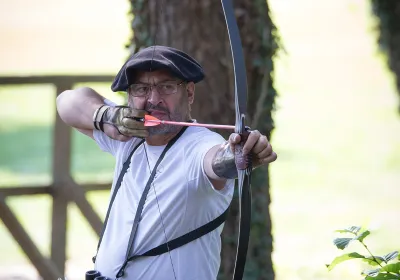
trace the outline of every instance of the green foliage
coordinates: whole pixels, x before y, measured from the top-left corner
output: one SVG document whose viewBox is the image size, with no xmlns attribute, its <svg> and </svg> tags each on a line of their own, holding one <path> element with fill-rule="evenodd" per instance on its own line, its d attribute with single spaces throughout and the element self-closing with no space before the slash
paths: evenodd
<svg viewBox="0 0 400 280">
<path fill-rule="evenodd" d="M 366 270 L 361 273 L 364 277 L 365 280 L 393 280 L 400 279 L 400 260 L 399 251 L 393 251 L 383 256 L 373 255 L 363 240 L 370 234 L 370 231 L 362 229 L 361 227 L 356 226 L 352 226 L 345 229 L 337 230 L 335 231 L 342 234 L 353 235 L 353 237 L 344 237 L 336 238 L 332 241 L 338 249 L 343 250 L 352 242 L 357 241 L 361 243 L 368 253 L 370 255 L 363 255 L 356 252 L 353 252 L 341 255 L 335 258 L 331 263 L 326 265 L 329 271 L 333 269 L 337 265 L 345 261 L 356 259 L 359 259 L 372 267 L 379 267 Z"/>
</svg>

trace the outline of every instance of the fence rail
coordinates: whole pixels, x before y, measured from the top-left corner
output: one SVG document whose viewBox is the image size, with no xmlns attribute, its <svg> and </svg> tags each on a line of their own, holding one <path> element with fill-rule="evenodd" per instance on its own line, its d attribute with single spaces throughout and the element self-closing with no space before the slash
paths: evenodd
<svg viewBox="0 0 400 280">
<path fill-rule="evenodd" d="M 102 221 L 86 198 L 86 192 L 90 191 L 105 190 L 110 188 L 110 184 L 103 184 L 89 183 L 80 185 L 73 180 L 70 167 L 71 159 L 71 128 L 64 124 L 56 112 L 56 119 L 54 123 L 53 142 L 52 177 L 52 183 L 49 185 L 41 185 L 4 187 L 0 188 L 0 218 L 31 262 L 44 280 L 54 280 L 59 277 L 63 277 L 65 273 L 66 253 L 67 207 L 69 203 L 75 203 L 94 231 L 99 237 L 102 226 Z M 44 194 L 52 196 L 51 249 L 50 258 L 45 257 L 40 251 L 7 203 L 7 197 L 12 196 L 19 196 L 23 195 L 27 196 Z M 50 84 L 55 86 L 56 91 L 54 98 L 64 91 L 73 88 L 75 84 L 81 83 L 98 82 L 112 82 L 113 76 L 109 75 L 56 75 L 44 76 L 4 76 L 0 77 L 0 86 L 8 85 Z"/>
</svg>

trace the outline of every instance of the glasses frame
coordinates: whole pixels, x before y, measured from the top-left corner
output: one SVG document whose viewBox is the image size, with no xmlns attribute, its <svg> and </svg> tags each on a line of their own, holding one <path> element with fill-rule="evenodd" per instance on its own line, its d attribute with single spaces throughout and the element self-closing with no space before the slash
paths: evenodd
<svg viewBox="0 0 400 280">
<path fill-rule="evenodd" d="M 153 88 L 156 88 L 157 93 L 161 96 L 168 96 L 176 94 L 176 91 L 175 93 L 167 94 L 162 94 L 157 88 L 158 85 L 169 82 L 171 81 L 164 81 L 157 84 L 152 84 L 138 83 L 134 83 L 128 86 L 127 93 L 132 96 L 135 97 L 148 97 L 150 92 L 152 92 Z M 147 90 L 146 94 L 142 95 L 135 95 L 131 93 L 131 87 L 134 85 L 144 85 L 148 86 L 148 90 Z M 182 81 L 178 83 L 171 83 L 178 86 L 182 86 L 183 84 L 187 84 L 187 82 L 186 81 Z"/>
</svg>

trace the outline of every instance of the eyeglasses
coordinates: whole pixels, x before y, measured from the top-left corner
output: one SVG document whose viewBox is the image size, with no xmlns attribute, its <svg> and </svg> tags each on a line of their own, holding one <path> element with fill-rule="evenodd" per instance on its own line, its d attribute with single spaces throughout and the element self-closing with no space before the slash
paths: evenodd
<svg viewBox="0 0 400 280">
<path fill-rule="evenodd" d="M 168 81 L 152 85 L 148 84 L 131 84 L 128 89 L 128 93 L 133 96 L 136 97 L 144 97 L 148 96 L 151 91 L 154 86 L 160 95 L 165 96 L 169 95 L 176 94 L 178 90 L 178 87 L 186 83 L 185 81 L 178 83 L 172 81 Z"/>
</svg>

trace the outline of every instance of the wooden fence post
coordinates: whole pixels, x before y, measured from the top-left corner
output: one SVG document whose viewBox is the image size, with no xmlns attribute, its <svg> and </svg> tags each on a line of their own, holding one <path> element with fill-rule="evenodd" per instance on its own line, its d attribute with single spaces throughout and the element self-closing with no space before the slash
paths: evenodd
<svg viewBox="0 0 400 280">
<path fill-rule="evenodd" d="M 67 230 L 67 220 L 68 198 L 63 190 L 69 183 L 70 178 L 71 148 L 71 128 L 64 124 L 56 111 L 55 113 L 55 121 L 53 135 L 53 188 L 52 192 L 53 196 L 52 213 L 51 251 L 51 259 L 56 265 L 59 271 L 64 275 L 65 271 L 66 254 L 67 240 L 66 236 Z M 56 96 L 57 96 L 64 91 L 72 88 L 72 84 L 67 82 L 63 83 L 56 83 Z"/>
<path fill-rule="evenodd" d="M 41 276 L 46 280 L 55 280 L 63 275 L 51 261 L 43 256 L 37 247 L 11 210 L 6 203 L 4 198 L 0 193 L 0 217 L 14 238 L 18 243 L 27 256 L 38 271 Z"/>
</svg>

